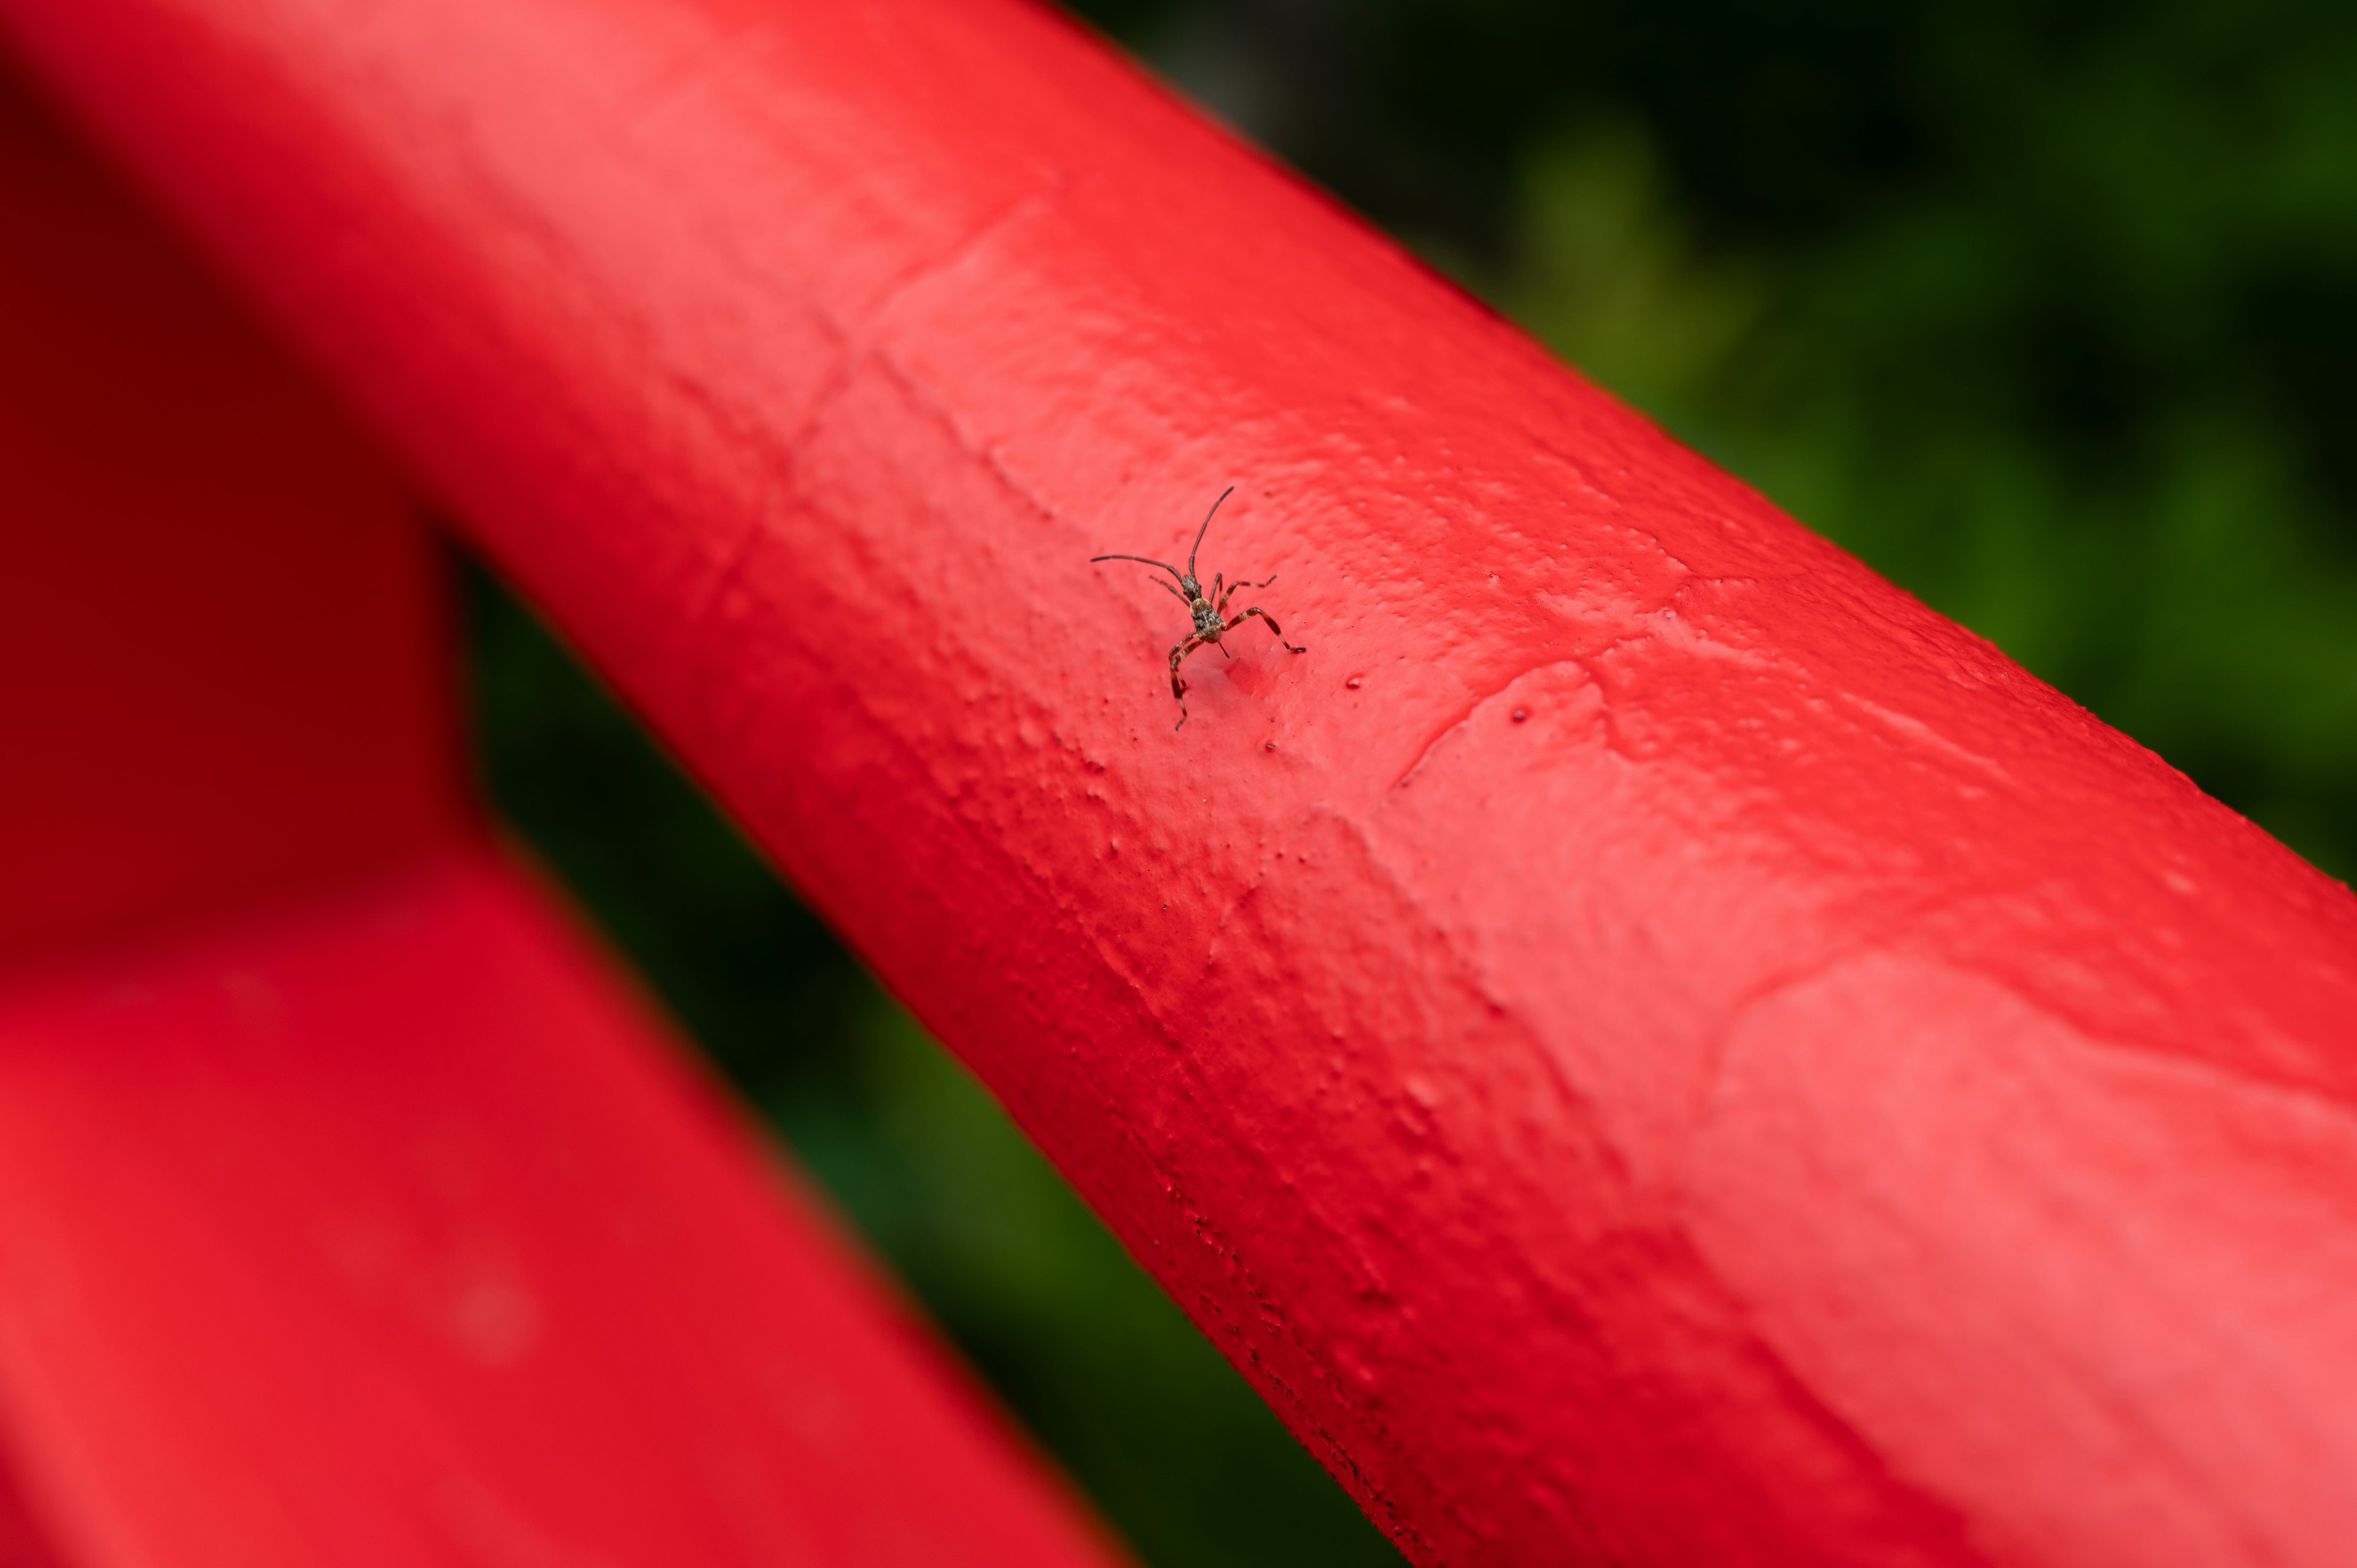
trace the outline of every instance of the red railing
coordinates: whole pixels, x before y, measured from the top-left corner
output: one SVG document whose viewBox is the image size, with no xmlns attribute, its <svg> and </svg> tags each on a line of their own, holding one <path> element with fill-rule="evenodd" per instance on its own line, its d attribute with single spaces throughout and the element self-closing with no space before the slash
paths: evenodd
<svg viewBox="0 0 2357 1568">
<path fill-rule="evenodd" d="M 878 972 L 963 1058 L 1409 1555 L 1421 1562 L 2335 1563 L 2357 1534 L 2357 902 L 2147 754 L 1717 473 L 1048 14 L 1004 0 L 808 5 L 712 0 L 0 0 L 23 47 L 715 789 Z M 1232 479 L 1203 564 L 1258 578 L 1302 656 L 1248 628 L 1231 662 L 1199 654 L 1184 730 L 1164 683 L 1176 607 L 1107 550 L 1170 557 Z M 516 1455 L 564 1418 L 518 1395 Z"/>
<path fill-rule="evenodd" d="M 116 188 L 0 81 L 0 1565 L 126 1565 L 889 1563 L 1097 1566 L 1119 1560 L 798 1192 L 784 1187 L 567 915 L 492 849 L 464 802 L 435 552 L 404 484 L 331 404 Z"/>
</svg>

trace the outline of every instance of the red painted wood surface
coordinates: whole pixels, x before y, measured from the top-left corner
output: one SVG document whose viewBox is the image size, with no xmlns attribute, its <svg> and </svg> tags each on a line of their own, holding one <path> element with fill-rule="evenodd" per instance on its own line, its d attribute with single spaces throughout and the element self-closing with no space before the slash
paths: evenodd
<svg viewBox="0 0 2357 1568">
<path fill-rule="evenodd" d="M 8 27 L 652 718 L 901 994 L 976 1069 L 1154 1271 L 1418 1562 L 2080 1563 L 2345 1563 L 2357 1509 L 2357 902 L 2147 753 L 1715 472 L 1047 14 L 1009 0 L 0 0 Z M 1177 734 L 1162 669 L 1175 607 L 1109 549 L 1168 555 L 1232 479 L 1205 564 L 1257 576 L 1303 657 L 1247 634 L 1232 663 L 1198 657 L 1192 722 Z"/>
<path fill-rule="evenodd" d="M 741 1133 L 533 889 L 489 861 L 455 858 L 135 955 L 80 962 L 0 991 L 0 1385 L 27 1488 L 70 1564 L 1103 1564 L 1103 1552 L 916 1326 L 900 1321 L 805 1204 L 753 1174 Z"/>
<path fill-rule="evenodd" d="M 275 345 L 5 79 L 0 81 L 0 959 L 138 929 L 231 901 L 268 897 L 383 866 L 448 839 L 463 822 L 447 630 L 438 613 L 435 553 L 390 465 Z"/>
<path fill-rule="evenodd" d="M 10 1568 L 612 1568 L 798 1563 L 1089 1568 L 1119 1560 L 974 1390 L 750 1139 L 570 921 L 488 846 L 460 788 L 436 551 L 396 477 L 331 405 L 128 201 L 0 83 L 0 1563 Z"/>
</svg>

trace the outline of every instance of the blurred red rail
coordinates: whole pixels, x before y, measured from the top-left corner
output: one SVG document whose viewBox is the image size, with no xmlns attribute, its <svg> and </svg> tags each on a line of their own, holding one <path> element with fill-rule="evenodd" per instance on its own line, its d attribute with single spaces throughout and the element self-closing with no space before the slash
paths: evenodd
<svg viewBox="0 0 2357 1568">
<path fill-rule="evenodd" d="M 20 1483 L 61 1568 L 144 1564 L 298 1565 L 798 1563 L 1102 1568 L 1114 1562 L 946 1361 L 794 1195 L 760 1177 L 730 1113 L 692 1081 L 592 949 L 512 869 L 458 854 L 176 942 L 78 962 L 0 992 L 0 1230 L 11 1273 L 0 1305 L 0 1383 Z"/>
<path fill-rule="evenodd" d="M 1117 1559 L 966 1381 L 759 1151 L 561 910 L 492 849 L 463 795 L 436 549 L 394 471 L 174 243 L 0 78 L 0 1563 L 9 1568 L 385 1568 L 789 1563 L 1098 1568 Z"/>
<path fill-rule="evenodd" d="M 1008 0 L 0 0 L 11 30 L 677 746 L 902 996 L 960 1053 L 1413 1558 L 1443 1563 L 2340 1563 L 2357 1520 L 2357 902 L 2147 753 L 1710 469 L 1049 15 Z M 1205 565 L 1281 578 L 1265 598 L 1308 655 L 1246 637 L 1232 664 L 1199 659 L 1193 722 L 1176 735 L 1161 668 L 1174 607 L 1103 550 L 1169 554 L 1233 479 Z"/>
</svg>

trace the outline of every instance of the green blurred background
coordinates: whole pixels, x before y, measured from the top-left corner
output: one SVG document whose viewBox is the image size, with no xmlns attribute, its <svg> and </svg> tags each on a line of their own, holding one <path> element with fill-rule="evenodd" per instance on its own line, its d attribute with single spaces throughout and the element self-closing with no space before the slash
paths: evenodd
<svg viewBox="0 0 2357 1568">
<path fill-rule="evenodd" d="M 2357 6 L 2274 0 L 2168 5 L 1738 3 L 1706 0 L 1084 0 L 1077 14 L 1797 516 L 2141 740 L 2337 877 L 2357 870 Z M 479 574 L 468 580 L 481 753 L 488 788 L 508 820 L 566 879 L 957 1343 L 1153 1565 L 1397 1563 L 1397 1558 L 957 1068 L 922 1036 L 515 603 Z"/>
</svg>

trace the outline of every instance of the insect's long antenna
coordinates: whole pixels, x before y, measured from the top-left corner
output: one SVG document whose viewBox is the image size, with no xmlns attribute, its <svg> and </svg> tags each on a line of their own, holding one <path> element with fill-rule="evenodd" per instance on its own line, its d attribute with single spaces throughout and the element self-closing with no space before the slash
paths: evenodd
<svg viewBox="0 0 2357 1568">
<path fill-rule="evenodd" d="M 1192 576 L 1195 571 L 1196 555 L 1212 516 L 1236 487 L 1232 485 L 1214 501 L 1199 531 L 1198 538 L 1190 551 L 1189 562 L 1188 575 Z"/>
<path fill-rule="evenodd" d="M 1120 553 L 1113 553 L 1091 558 L 1092 564 L 1116 559 L 1134 561 L 1157 566 L 1164 570 L 1183 584 L 1185 579 L 1175 567 L 1155 559 Z"/>
</svg>

